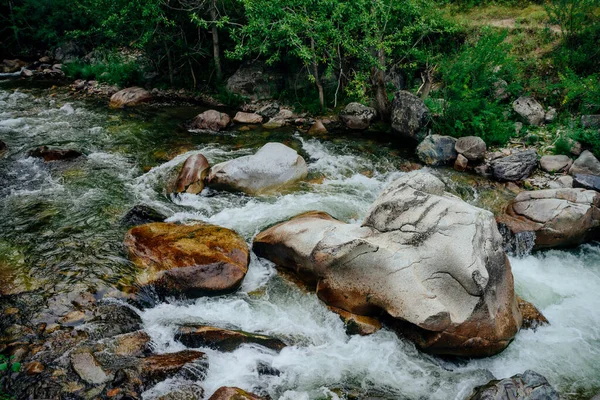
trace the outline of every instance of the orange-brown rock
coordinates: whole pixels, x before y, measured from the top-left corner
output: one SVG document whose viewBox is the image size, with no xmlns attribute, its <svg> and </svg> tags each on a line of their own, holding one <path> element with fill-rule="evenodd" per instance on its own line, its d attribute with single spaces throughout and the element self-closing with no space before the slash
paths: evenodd
<svg viewBox="0 0 600 400">
<path fill-rule="evenodd" d="M 517 296 L 517 301 L 518 307 L 522 315 L 523 319 L 522 329 L 535 329 L 541 326 L 549 325 L 549 322 L 543 314 L 531 303 L 523 299 L 519 296 Z"/>
<path fill-rule="evenodd" d="M 238 288 L 247 272 L 249 260 L 249 249 L 243 238 L 233 231 L 225 228 L 208 224 L 180 225 L 169 223 L 152 223 L 132 228 L 125 236 L 125 245 L 128 249 L 130 258 L 140 269 L 138 280 L 139 285 L 153 285 L 160 294 L 181 295 L 194 298 L 204 295 L 214 295 L 232 292 Z"/>
<path fill-rule="evenodd" d="M 310 128 L 308 132 L 309 134 L 313 135 L 324 134 L 328 133 L 328 132 L 326 128 L 323 124 L 321 120 L 317 120 Z"/>
<path fill-rule="evenodd" d="M 143 381 L 149 384 L 152 382 L 158 382 L 171 377 L 180 372 L 185 365 L 194 362 L 204 362 L 205 364 L 206 357 L 204 353 L 197 351 L 189 350 L 180 351 L 180 352 L 149 356 L 141 361 L 141 369 L 143 377 Z"/>
<path fill-rule="evenodd" d="M 177 179 L 175 187 L 175 192 L 180 193 L 199 194 L 204 188 L 205 184 L 205 180 L 209 172 L 210 166 L 208 160 L 201 154 L 196 154 L 187 158 Z"/>
<path fill-rule="evenodd" d="M 263 122 L 263 117 L 260 115 L 254 113 L 238 112 L 237 112 L 233 119 L 234 122 L 244 124 L 259 124 Z"/>
<path fill-rule="evenodd" d="M 253 343 L 278 351 L 284 348 L 286 345 L 283 341 L 269 336 L 234 330 L 230 330 L 207 326 L 183 326 L 178 329 L 174 337 L 188 347 L 196 348 L 199 347 L 208 347 L 223 351 L 232 351 L 244 344 Z"/>
<path fill-rule="evenodd" d="M 352 335 L 357 334 L 364 336 L 372 334 L 380 330 L 382 326 L 380 321 L 376 318 L 353 314 L 341 309 L 333 307 L 329 307 L 329 309 L 340 316 L 345 325 L 347 333 Z"/>
<path fill-rule="evenodd" d="M 131 88 L 126 88 L 112 95 L 110 99 L 109 107 L 114 108 L 120 108 L 131 107 L 135 106 L 151 101 L 152 97 L 151 93 L 144 89 L 139 87 L 129 87 Z"/>
<path fill-rule="evenodd" d="M 241 389 L 234 387 L 220 387 L 208 400 L 265 400 L 264 398 L 247 392 Z"/>
<path fill-rule="evenodd" d="M 226 128 L 231 122 L 231 118 L 227 114 L 214 110 L 208 110 L 196 116 L 191 125 L 191 129 L 209 130 L 214 131 L 219 131 Z"/>
<path fill-rule="evenodd" d="M 25 370 L 28 375 L 35 375 L 39 374 L 43 372 L 45 368 L 43 364 L 37 361 L 34 361 L 29 363 L 25 366 Z"/>
<path fill-rule="evenodd" d="M 497 222 L 507 227 L 513 235 L 525 232 L 535 232 L 535 239 L 534 250 L 548 248 L 576 246 L 587 241 L 600 239 L 600 192 L 578 188 L 563 188 L 521 192 L 507 208 L 505 214 L 497 218 Z"/>
</svg>

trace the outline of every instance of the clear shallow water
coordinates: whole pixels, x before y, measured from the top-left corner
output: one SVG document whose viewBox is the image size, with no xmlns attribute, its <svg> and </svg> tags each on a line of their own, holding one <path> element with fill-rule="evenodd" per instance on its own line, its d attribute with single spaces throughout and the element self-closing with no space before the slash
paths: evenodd
<svg viewBox="0 0 600 400">
<path fill-rule="evenodd" d="M 58 286 L 77 284 L 111 286 L 130 275 L 131 267 L 123 256 L 121 244 L 126 229 L 118 223 L 123 214 L 135 204 L 146 203 L 168 214 L 170 221 L 187 222 L 202 220 L 235 229 L 249 241 L 266 227 L 304 211 L 320 209 L 348 222 L 358 222 L 385 185 L 399 176 L 405 160 L 394 145 L 366 138 L 343 136 L 321 141 L 289 130 L 281 132 L 250 131 L 221 134 L 190 134 L 180 125 L 202 110 L 194 107 L 152 107 L 131 111 L 109 111 L 103 104 L 71 100 L 64 92 L 45 89 L 20 90 L 0 85 L 0 139 L 9 144 L 9 151 L 0 161 L 0 276 L 35 277 L 30 284 L 51 291 Z M 222 385 L 237 386 L 280 399 L 341 398 L 344 391 L 362 398 L 403 399 L 464 399 L 475 386 L 531 368 L 541 373 L 568 398 L 587 399 L 600 390 L 600 247 L 586 245 L 572 252 L 552 251 L 512 260 L 517 292 L 540 308 L 553 325 L 533 331 L 522 331 L 504 353 L 487 359 L 450 361 L 423 355 L 413 345 L 385 329 L 369 337 L 346 336 L 342 321 L 316 298 L 278 276 L 272 264 L 253 256 L 248 274 L 240 291 L 233 295 L 189 301 L 167 301 L 141 313 L 158 352 L 178 351 L 184 347 L 173 339 L 178 324 L 203 323 L 279 336 L 292 345 L 278 353 L 249 345 L 225 354 L 206 349 L 210 366 L 202 386 L 208 396 Z M 164 189 L 179 165 L 190 155 L 201 151 L 212 164 L 249 153 L 271 139 L 295 147 L 309 162 L 310 177 L 295 190 L 276 196 L 256 198 L 207 190 L 199 196 L 168 197 Z M 487 206 L 487 200 L 504 194 L 447 171 L 437 171 L 453 191 L 472 203 Z M 41 145 L 78 149 L 87 156 L 74 162 L 45 163 L 27 156 L 29 150 Z M 172 379 L 146 392 L 149 399 L 185 383 Z M 265 375 L 265 366 L 273 370 Z"/>
</svg>

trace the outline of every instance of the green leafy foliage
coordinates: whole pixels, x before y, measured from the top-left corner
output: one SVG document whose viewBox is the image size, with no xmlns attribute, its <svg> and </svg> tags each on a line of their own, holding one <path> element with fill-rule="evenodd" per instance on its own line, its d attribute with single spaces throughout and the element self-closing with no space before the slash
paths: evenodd
<svg viewBox="0 0 600 400">
<path fill-rule="evenodd" d="M 73 79 L 97 80 L 103 82 L 124 87 L 127 86 L 140 85 L 143 81 L 143 71 L 139 63 L 134 59 L 130 59 L 116 53 L 110 53 L 93 63 L 87 63 L 80 61 L 65 64 L 64 71 L 67 76 Z"/>
<path fill-rule="evenodd" d="M 501 89 L 508 95 L 518 92 L 520 85 L 515 81 L 516 73 L 516 62 L 510 54 L 510 45 L 505 42 L 506 34 L 484 29 L 474 43 L 467 43 L 455 54 L 449 56 L 442 61 L 439 67 L 441 78 L 445 85 L 441 92 L 444 100 L 442 115 L 436 127 L 438 131 L 458 137 L 472 135 L 481 137 L 489 144 L 505 144 L 514 132 L 514 123 L 506 118 L 510 108 L 495 91 Z"/>
</svg>

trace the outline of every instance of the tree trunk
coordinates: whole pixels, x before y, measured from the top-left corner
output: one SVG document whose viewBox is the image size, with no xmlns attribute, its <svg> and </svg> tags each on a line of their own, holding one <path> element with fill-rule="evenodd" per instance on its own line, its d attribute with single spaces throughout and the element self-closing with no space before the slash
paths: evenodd
<svg viewBox="0 0 600 400">
<path fill-rule="evenodd" d="M 313 70 L 313 75 L 318 91 L 320 105 L 321 111 L 324 111 L 324 92 L 322 84 L 321 85 L 318 69 L 318 62 L 316 61 L 315 46 L 314 39 L 311 39 L 311 48 L 314 56 L 314 60 L 312 64 Z"/>
<path fill-rule="evenodd" d="M 164 45 L 167 56 L 168 63 L 169 75 L 170 84 L 173 85 L 174 82 L 173 69 L 172 59 L 170 49 L 166 41 L 165 40 Z"/>
<path fill-rule="evenodd" d="M 216 4 L 216 0 L 213 0 L 210 12 L 211 14 L 211 18 L 213 21 L 212 31 L 213 49 L 213 55 L 217 80 L 221 81 L 223 77 L 222 70 L 221 60 L 220 55 L 220 50 L 219 35 L 217 27 L 215 22 L 218 17 Z"/>
<path fill-rule="evenodd" d="M 383 121 L 389 121 L 391 116 L 390 105 L 387 95 L 385 84 L 385 76 L 383 68 L 385 65 L 385 54 L 382 48 L 377 51 L 377 55 L 380 66 L 375 69 L 374 74 L 376 90 L 376 102 L 377 110 L 380 116 Z"/>
</svg>

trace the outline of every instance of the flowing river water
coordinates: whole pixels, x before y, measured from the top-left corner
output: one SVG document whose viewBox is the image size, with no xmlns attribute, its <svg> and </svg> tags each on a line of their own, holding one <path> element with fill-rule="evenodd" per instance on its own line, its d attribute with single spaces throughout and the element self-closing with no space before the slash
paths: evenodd
<svg viewBox="0 0 600 400">
<path fill-rule="evenodd" d="M 110 111 L 103 102 L 72 99 L 64 88 L 20 88 L 13 82 L 0 83 L 0 137 L 10 148 L 0 161 L 0 280 L 43 291 L 68 291 L 76 285 L 107 291 L 133 274 L 121 244 L 126 230 L 119 219 L 136 204 L 147 204 L 169 216 L 168 221 L 187 223 L 205 221 L 236 230 L 251 244 L 253 237 L 264 228 L 304 211 L 323 210 L 342 220 L 359 223 L 371 203 L 388 183 L 400 176 L 409 164 L 409 152 L 375 136 L 335 135 L 319 139 L 287 129 L 277 131 L 249 130 L 215 134 L 187 132 L 182 124 L 202 110 L 193 106 L 155 105 L 127 111 Z M 241 291 L 227 296 L 159 302 L 139 311 L 157 353 L 174 352 L 185 348 L 173 338 L 178 324 L 198 323 L 274 335 L 292 344 L 278 353 L 248 344 L 228 354 L 207 349 L 209 368 L 197 383 L 209 397 L 219 386 L 236 386 L 277 399 L 337 399 L 349 394 L 361 399 L 465 399 L 473 388 L 495 378 L 503 378 L 532 369 L 547 377 L 565 399 L 589 399 L 600 390 L 600 246 L 591 243 L 570 251 L 548 251 L 511 259 L 517 293 L 537 306 L 552 325 L 520 332 L 507 350 L 497 356 L 475 360 L 443 359 L 422 354 L 410 343 L 385 328 L 370 336 L 348 336 L 341 320 L 316 298 L 278 275 L 274 265 L 253 255 Z M 212 164 L 251 153 L 268 141 L 279 141 L 298 150 L 309 163 L 309 179 L 291 192 L 265 198 L 206 190 L 200 195 L 167 196 L 164 188 L 188 155 L 202 152 Z M 434 170 L 455 194 L 478 206 L 494 209 L 511 195 L 498 186 L 447 170 Z M 40 145 L 81 150 L 86 156 L 73 161 L 46 163 L 27 154 Z M 151 400 L 174 388 L 188 383 L 172 378 L 145 392 L 144 397 Z"/>
</svg>

